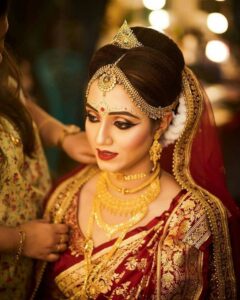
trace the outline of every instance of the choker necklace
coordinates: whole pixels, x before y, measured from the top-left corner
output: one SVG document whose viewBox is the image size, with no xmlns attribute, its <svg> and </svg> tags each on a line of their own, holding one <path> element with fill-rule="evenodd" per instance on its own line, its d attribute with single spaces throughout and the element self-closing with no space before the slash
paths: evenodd
<svg viewBox="0 0 240 300">
<path fill-rule="evenodd" d="M 142 179 L 146 177 L 148 175 L 145 173 L 140 173 L 125 175 L 121 173 L 112 173 L 115 178 L 119 180 L 126 181 L 132 181 Z"/>
<path fill-rule="evenodd" d="M 126 188 L 117 186 L 113 183 L 112 182 L 109 177 L 109 173 L 106 172 L 105 178 L 106 176 L 106 182 L 108 186 L 113 188 L 118 192 L 124 194 L 128 194 L 135 193 L 139 191 L 140 191 L 146 187 L 159 175 L 160 171 L 160 167 L 159 164 L 153 173 L 147 180 L 137 187 L 135 188 Z M 129 176 L 131 176 L 130 174 Z"/>
<path fill-rule="evenodd" d="M 106 178 L 106 174 L 104 171 L 100 176 L 98 181 L 97 188 L 97 193 L 95 203 L 102 208 L 107 210 L 111 213 L 117 215 L 122 215 L 126 216 L 128 215 L 132 216 L 146 207 L 156 198 L 160 191 L 160 180 L 157 172 L 154 179 L 149 184 L 141 194 L 127 199 L 122 199 L 116 196 L 111 194 L 108 189 Z"/>
</svg>

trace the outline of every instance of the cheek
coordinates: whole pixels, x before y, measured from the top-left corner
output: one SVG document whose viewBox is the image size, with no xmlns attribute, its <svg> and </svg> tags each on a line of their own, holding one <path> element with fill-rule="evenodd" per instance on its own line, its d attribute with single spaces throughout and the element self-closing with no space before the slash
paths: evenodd
<svg viewBox="0 0 240 300">
<path fill-rule="evenodd" d="M 131 133 L 125 135 L 124 138 L 119 139 L 119 144 L 121 143 L 122 148 L 123 148 L 130 151 L 130 150 L 134 150 L 144 148 L 146 151 L 149 145 L 149 148 L 152 142 L 152 138 L 151 135 L 148 130 L 147 132 L 143 130 L 138 130 L 135 132 L 132 131 Z"/>
</svg>

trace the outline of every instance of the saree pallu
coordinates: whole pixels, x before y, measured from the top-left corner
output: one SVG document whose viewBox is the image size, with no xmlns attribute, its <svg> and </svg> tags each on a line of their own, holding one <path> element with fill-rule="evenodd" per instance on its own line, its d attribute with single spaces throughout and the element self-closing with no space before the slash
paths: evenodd
<svg viewBox="0 0 240 300">
<path fill-rule="evenodd" d="M 128 232 L 117 250 L 110 259 L 106 260 L 107 254 L 111 250 L 115 240 L 104 243 L 94 248 L 92 258 L 93 268 L 88 280 L 88 288 L 95 289 L 97 293 L 92 297 L 84 298 L 84 281 L 86 273 L 86 266 L 83 253 L 84 247 L 84 237 L 78 225 L 77 213 L 78 209 L 79 192 L 86 179 L 92 176 L 93 167 L 88 167 L 73 176 L 62 183 L 51 197 L 49 207 L 51 217 L 55 222 L 60 219 L 71 227 L 71 237 L 68 249 L 57 262 L 50 264 L 45 273 L 44 279 L 39 290 L 39 299 L 75 299 L 110 299 L 114 300 L 127 299 L 207 299 L 210 294 L 214 299 L 214 282 L 209 282 L 209 272 L 211 272 L 211 234 L 205 211 L 200 202 L 192 198 L 189 192 L 182 190 L 172 201 L 170 208 L 144 226 L 138 227 Z"/>
</svg>

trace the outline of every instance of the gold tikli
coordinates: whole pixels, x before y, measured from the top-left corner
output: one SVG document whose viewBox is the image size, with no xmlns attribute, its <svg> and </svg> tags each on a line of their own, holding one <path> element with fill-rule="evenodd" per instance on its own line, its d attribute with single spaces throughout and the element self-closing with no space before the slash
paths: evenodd
<svg viewBox="0 0 240 300">
<path fill-rule="evenodd" d="M 87 87 L 86 94 L 86 98 L 88 97 L 90 88 L 92 84 L 95 80 L 98 80 L 98 85 L 99 89 L 103 92 L 103 96 L 105 96 L 107 92 L 111 91 L 117 84 L 121 85 L 125 90 L 134 104 L 146 115 L 150 118 L 155 120 L 157 119 L 161 119 L 165 113 L 171 111 L 176 108 L 178 102 L 178 98 L 170 105 L 163 107 L 156 107 L 148 104 L 144 99 L 133 86 L 121 69 L 117 65 L 125 55 L 124 53 L 115 63 L 106 65 L 97 70 L 90 80 Z M 112 44 L 124 49 L 129 49 L 143 46 L 137 39 L 134 34 L 125 21 L 123 25 L 112 41 Z"/>
</svg>

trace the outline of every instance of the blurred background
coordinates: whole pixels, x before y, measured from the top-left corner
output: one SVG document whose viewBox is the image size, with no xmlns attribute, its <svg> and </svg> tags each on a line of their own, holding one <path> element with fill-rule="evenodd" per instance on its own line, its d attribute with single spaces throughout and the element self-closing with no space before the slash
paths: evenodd
<svg viewBox="0 0 240 300">
<path fill-rule="evenodd" d="M 73 1 L 67 0 L 20 0 L 12 0 L 9 18 L 10 22 L 10 27 L 7 41 L 16 56 L 22 70 L 24 87 L 36 102 L 54 116 L 67 124 L 75 123 L 84 128 L 84 90 L 88 76 L 87 71 L 89 62 L 94 51 L 102 45 L 109 42 L 125 19 L 132 26 L 138 25 L 149 26 L 157 30 L 164 32 L 175 40 L 182 50 L 185 58 L 186 64 L 192 68 L 204 85 L 213 107 L 224 157 L 228 185 L 231 193 L 240 203 L 240 37 L 240 0 L 104 0 Z M 57 177 L 72 168 L 75 164 L 66 157 L 61 151 L 51 149 L 46 151 L 53 177 Z"/>
</svg>

